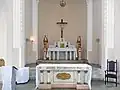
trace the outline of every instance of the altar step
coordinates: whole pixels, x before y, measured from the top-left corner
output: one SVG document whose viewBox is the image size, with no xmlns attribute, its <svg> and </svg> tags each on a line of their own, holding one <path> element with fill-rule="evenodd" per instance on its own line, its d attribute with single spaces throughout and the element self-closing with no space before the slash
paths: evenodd
<svg viewBox="0 0 120 90">
<path fill-rule="evenodd" d="M 102 76 L 102 72 L 101 67 L 100 69 L 97 65 L 93 65 L 92 68 L 92 80 L 103 80 Z M 35 80 L 36 74 L 36 70 L 35 65 L 37 64 L 31 64 L 30 66 L 29 64 L 30 70 L 30 78 L 31 80 Z M 27 66 L 28 66 L 28 65 L 27 64 Z"/>
<path fill-rule="evenodd" d="M 88 64 L 88 60 L 87 59 L 75 60 L 42 60 L 38 59 L 36 62 L 37 64 L 41 63 L 45 63 L 49 64 L 47 63 L 58 64 L 73 64 L 84 63 Z"/>
</svg>

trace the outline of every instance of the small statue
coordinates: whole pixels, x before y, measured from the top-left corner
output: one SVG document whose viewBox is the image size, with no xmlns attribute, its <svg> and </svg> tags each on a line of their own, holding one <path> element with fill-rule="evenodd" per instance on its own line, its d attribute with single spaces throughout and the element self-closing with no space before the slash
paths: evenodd
<svg viewBox="0 0 120 90">
<path fill-rule="evenodd" d="M 76 49 L 77 47 L 77 58 L 80 59 L 81 59 L 81 48 L 82 50 L 81 45 L 81 36 L 78 36 L 76 44 L 77 44 Z"/>
<path fill-rule="evenodd" d="M 47 59 L 47 55 L 48 47 L 48 39 L 46 35 L 45 35 L 43 40 L 44 48 L 43 47 L 44 51 L 44 59 Z"/>
</svg>

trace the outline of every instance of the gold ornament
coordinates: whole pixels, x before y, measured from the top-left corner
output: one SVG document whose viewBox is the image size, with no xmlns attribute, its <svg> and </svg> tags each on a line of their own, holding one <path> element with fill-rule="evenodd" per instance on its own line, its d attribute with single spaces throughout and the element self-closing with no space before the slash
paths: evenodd
<svg viewBox="0 0 120 90">
<path fill-rule="evenodd" d="M 56 76 L 57 78 L 63 80 L 70 79 L 71 77 L 72 76 L 68 73 L 58 73 Z"/>
</svg>

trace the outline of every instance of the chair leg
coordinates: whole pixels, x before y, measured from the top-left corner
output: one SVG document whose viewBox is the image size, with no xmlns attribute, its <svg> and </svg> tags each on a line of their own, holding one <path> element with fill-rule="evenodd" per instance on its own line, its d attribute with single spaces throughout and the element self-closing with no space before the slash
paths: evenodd
<svg viewBox="0 0 120 90">
<path fill-rule="evenodd" d="M 105 78 L 105 86 L 106 84 L 106 76 Z"/>
<path fill-rule="evenodd" d="M 117 86 L 117 77 L 116 79 L 116 88 Z"/>
<path fill-rule="evenodd" d="M 108 82 L 108 76 L 107 78 L 107 84 Z"/>
</svg>

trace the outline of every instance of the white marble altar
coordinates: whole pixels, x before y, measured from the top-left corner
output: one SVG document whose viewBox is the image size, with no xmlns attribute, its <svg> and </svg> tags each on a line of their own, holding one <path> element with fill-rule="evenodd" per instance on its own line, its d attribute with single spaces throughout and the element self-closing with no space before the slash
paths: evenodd
<svg viewBox="0 0 120 90">
<path fill-rule="evenodd" d="M 49 47 L 47 51 L 47 56 L 49 59 L 50 60 L 75 60 L 77 56 L 77 50 L 75 46 L 70 44 L 71 43 L 64 40 L 63 41 L 59 41 L 54 43 L 54 45 L 49 45 Z M 44 59 L 46 58 L 45 56 Z"/>
<path fill-rule="evenodd" d="M 68 65 L 64 64 L 40 64 L 36 66 L 36 88 L 43 89 L 59 88 L 69 88 L 84 89 L 83 87 L 87 87 L 87 89 L 91 89 L 91 83 L 92 67 L 90 65 L 86 64 L 66 64 Z"/>
<path fill-rule="evenodd" d="M 77 51 L 76 53 L 76 48 L 63 48 L 55 47 L 57 48 L 52 47 L 54 48 L 48 48 L 48 56 L 51 61 L 51 59 L 54 60 L 62 60 L 60 59 L 65 60 L 69 60 L 67 59 L 71 60 L 75 60 L 77 56 L 76 57 L 77 53 L 76 55 Z"/>
</svg>

